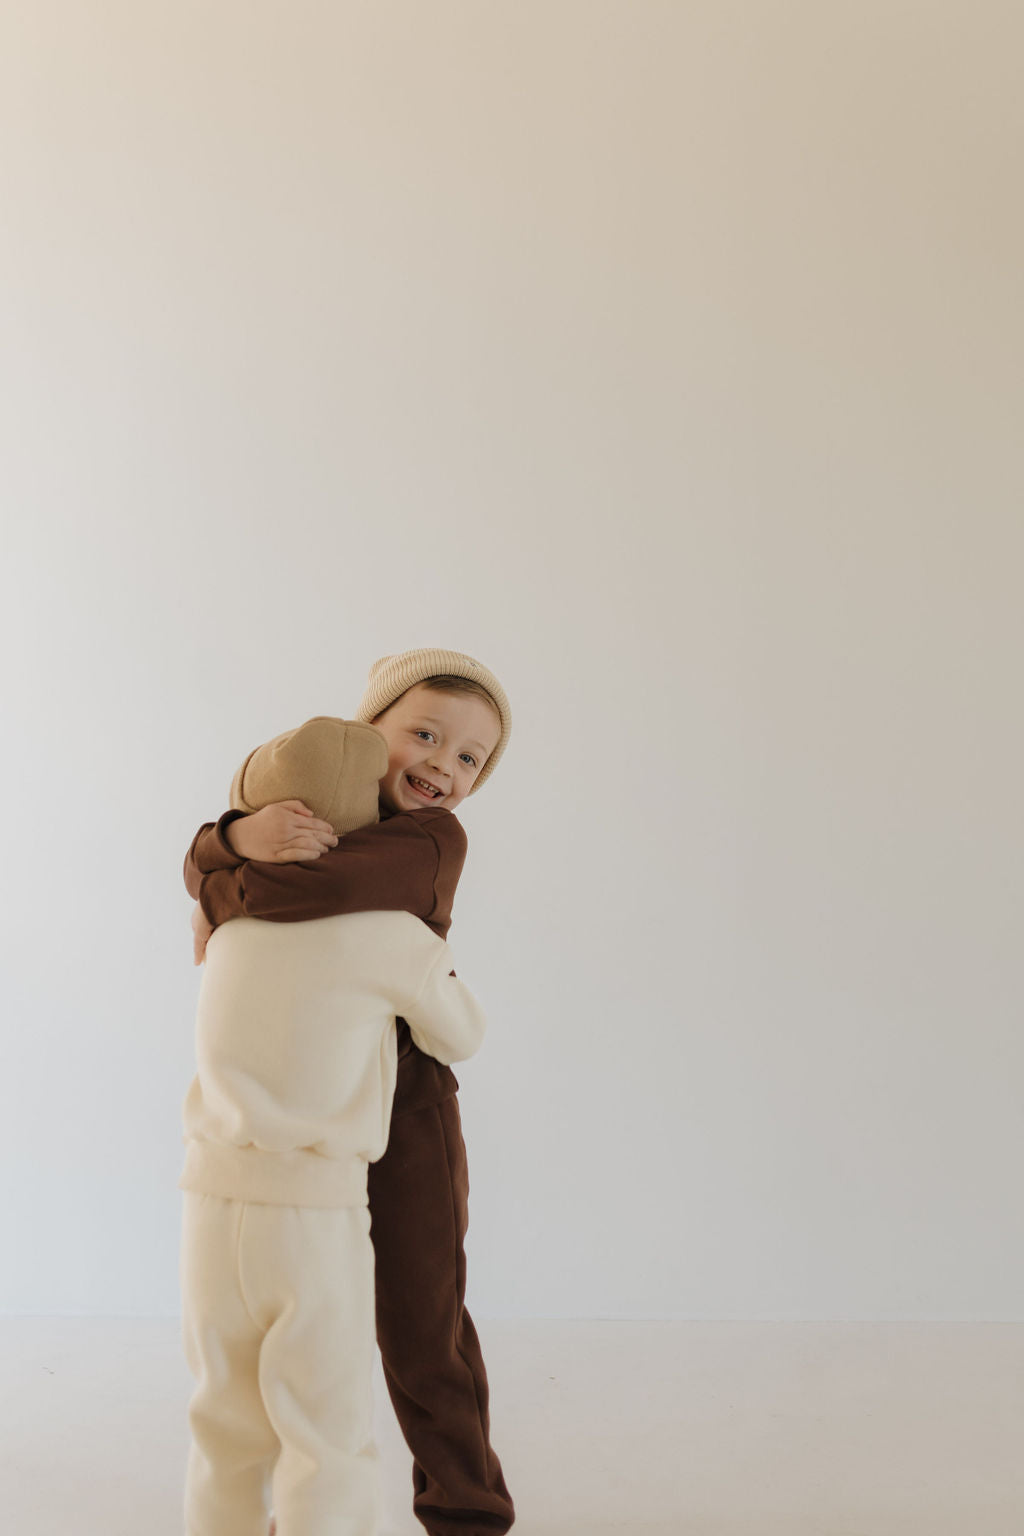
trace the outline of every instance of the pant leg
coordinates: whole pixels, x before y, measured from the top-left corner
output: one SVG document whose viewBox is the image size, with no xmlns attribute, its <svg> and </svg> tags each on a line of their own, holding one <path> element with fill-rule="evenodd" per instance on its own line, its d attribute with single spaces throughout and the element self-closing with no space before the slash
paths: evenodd
<svg viewBox="0 0 1024 1536">
<path fill-rule="evenodd" d="M 247 1228 L 243 1235 L 242 1274 L 254 1312 L 265 1327 L 259 1372 L 263 1401 L 282 1448 L 273 1472 L 273 1499 L 278 1536 L 376 1536 L 379 1523 L 379 1466 L 373 1437 L 374 1263 L 367 1208 L 301 1208 L 247 1206 Z"/>
<path fill-rule="evenodd" d="M 431 1536 L 500 1536 L 513 1524 L 514 1511 L 497 1456 L 490 1445 L 487 1379 L 477 1333 L 465 1305 L 466 1267 L 464 1241 L 468 1225 L 468 1170 L 457 1100 L 453 1095 L 437 1103 L 393 1115 L 388 1147 L 382 1159 L 370 1168 L 371 1233 L 375 1249 L 377 1333 L 387 1384 L 399 1423 L 414 1458 L 414 1511 Z"/>
<path fill-rule="evenodd" d="M 183 1334 L 187 1361 L 197 1381 L 189 1411 L 192 1439 L 186 1479 L 185 1526 L 187 1536 L 265 1536 L 268 1522 L 267 1479 L 280 1446 L 264 1408 L 258 1380 L 262 1332 L 250 1316 L 240 1287 L 237 1260 L 244 1205 L 191 1192 L 184 1195 L 182 1258 Z"/>
</svg>

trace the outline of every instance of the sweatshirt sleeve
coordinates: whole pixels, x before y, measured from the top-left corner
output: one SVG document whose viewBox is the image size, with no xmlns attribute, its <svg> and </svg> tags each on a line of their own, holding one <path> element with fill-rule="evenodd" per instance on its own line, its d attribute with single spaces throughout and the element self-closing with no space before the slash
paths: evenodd
<svg viewBox="0 0 1024 1536">
<path fill-rule="evenodd" d="M 241 914 L 278 922 L 295 922 L 360 911 L 405 910 L 422 919 L 443 937 L 450 925 L 452 904 L 467 849 L 465 831 L 450 811 L 428 809 L 399 813 L 380 823 L 348 833 L 318 859 L 292 863 L 236 862 L 235 867 L 220 867 L 202 876 L 198 898 L 213 927 Z"/>
<path fill-rule="evenodd" d="M 221 816 L 217 822 L 204 824 L 197 833 L 185 857 L 183 874 L 186 888 L 194 900 L 199 900 L 202 876 L 219 870 L 236 868 L 244 862 L 227 841 L 225 834 L 227 826 L 245 813 L 238 811 L 228 811 Z"/>
<path fill-rule="evenodd" d="M 479 1049 L 485 1033 L 486 1021 L 480 1005 L 468 987 L 452 973 L 452 952 L 446 943 L 430 968 L 426 981 L 416 1001 L 405 1015 L 415 1046 L 445 1065 L 468 1059 Z"/>
</svg>

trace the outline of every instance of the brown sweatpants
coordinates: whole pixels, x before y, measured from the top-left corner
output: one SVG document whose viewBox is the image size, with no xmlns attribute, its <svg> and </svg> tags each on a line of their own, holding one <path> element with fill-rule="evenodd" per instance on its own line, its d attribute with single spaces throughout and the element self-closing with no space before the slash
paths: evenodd
<svg viewBox="0 0 1024 1536">
<path fill-rule="evenodd" d="M 413 1456 L 414 1511 L 430 1536 L 494 1536 L 511 1528 L 515 1514 L 497 1456 L 490 1445 L 487 1378 L 477 1333 L 465 1305 L 466 1269 L 464 1241 L 468 1225 L 468 1168 L 453 1074 L 415 1049 L 399 1021 L 399 1078 L 387 1151 L 369 1170 L 371 1233 L 375 1251 L 377 1334 L 388 1388 L 400 1426 Z"/>
</svg>

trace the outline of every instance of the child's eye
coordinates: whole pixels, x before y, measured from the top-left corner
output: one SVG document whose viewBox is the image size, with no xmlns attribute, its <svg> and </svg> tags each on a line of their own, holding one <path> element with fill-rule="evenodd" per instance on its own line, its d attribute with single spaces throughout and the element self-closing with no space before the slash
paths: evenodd
<svg viewBox="0 0 1024 1536">
<path fill-rule="evenodd" d="M 471 754 L 465 753 L 460 755 L 470 766 L 475 766 L 476 762 L 475 758 Z"/>
<path fill-rule="evenodd" d="M 413 731 L 417 736 L 426 737 L 432 737 L 433 733 L 424 729 L 420 729 Z"/>
</svg>

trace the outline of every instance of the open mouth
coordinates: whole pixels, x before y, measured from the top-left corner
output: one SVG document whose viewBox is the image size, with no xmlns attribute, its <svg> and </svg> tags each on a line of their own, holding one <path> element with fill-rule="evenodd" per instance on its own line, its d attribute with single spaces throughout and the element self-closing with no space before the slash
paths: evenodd
<svg viewBox="0 0 1024 1536">
<path fill-rule="evenodd" d="M 435 787 L 413 775 L 406 775 L 406 781 L 415 793 L 427 800 L 433 801 L 442 796 L 443 792 Z"/>
</svg>

